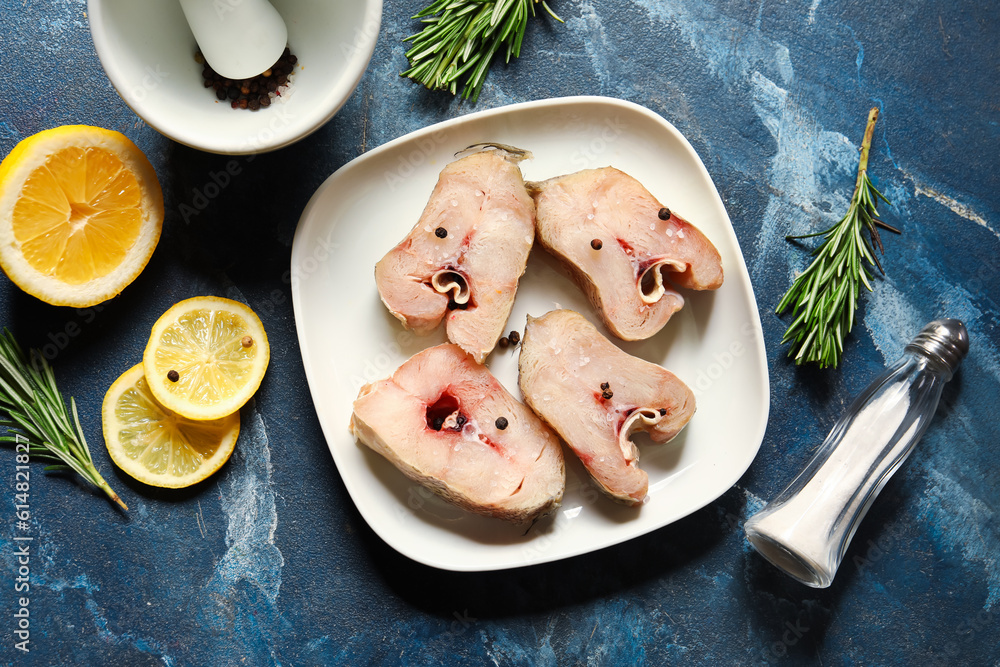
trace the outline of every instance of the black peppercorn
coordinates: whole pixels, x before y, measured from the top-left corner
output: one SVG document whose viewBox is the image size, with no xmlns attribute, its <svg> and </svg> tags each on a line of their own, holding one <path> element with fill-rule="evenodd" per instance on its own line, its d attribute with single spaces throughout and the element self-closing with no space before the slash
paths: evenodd
<svg viewBox="0 0 1000 667">
<path fill-rule="evenodd" d="M 613 397 L 613 393 L 614 392 L 609 389 L 603 391 L 602 396 L 605 400 L 609 400 Z"/>
<path fill-rule="evenodd" d="M 448 233 L 446 229 L 442 227 L 435 228 L 435 234 L 437 237 L 442 239 L 447 237 Z"/>
<path fill-rule="evenodd" d="M 508 335 L 508 337 L 510 344 L 516 346 L 520 341 L 520 334 L 516 331 L 511 331 Z"/>
<path fill-rule="evenodd" d="M 664 416 L 667 414 L 667 410 L 663 408 L 662 407 L 659 411 L 660 416 Z"/>
<path fill-rule="evenodd" d="M 600 250 L 603 246 L 603 242 L 599 239 L 596 238 L 591 241 L 591 247 L 595 250 Z"/>
<path fill-rule="evenodd" d="M 498 430 L 505 430 L 508 426 L 508 420 L 504 417 L 500 417 L 495 420 L 495 425 Z"/>
<path fill-rule="evenodd" d="M 610 386 L 609 382 L 602 382 L 600 386 L 601 390 L 608 390 Z"/>
<path fill-rule="evenodd" d="M 663 207 L 658 211 L 658 216 L 660 220 L 668 220 L 671 216 L 671 212 L 669 208 Z"/>
<path fill-rule="evenodd" d="M 509 345 L 509 341 L 507 337 L 501 337 L 498 342 L 500 348 L 502 349 L 506 349 Z"/>
<path fill-rule="evenodd" d="M 179 373 L 174 369 L 168 371 L 167 376 L 168 380 L 172 382 L 177 382 L 179 379 Z"/>
<path fill-rule="evenodd" d="M 278 92 L 279 88 L 287 84 L 297 60 L 286 48 L 285 52 L 273 66 L 257 76 L 235 81 L 222 77 L 211 68 L 200 51 L 196 52 L 194 60 L 203 65 L 202 75 L 204 87 L 212 89 L 219 101 L 230 101 L 232 109 L 248 109 L 254 111 L 271 106 L 272 102 L 267 93 Z"/>
</svg>

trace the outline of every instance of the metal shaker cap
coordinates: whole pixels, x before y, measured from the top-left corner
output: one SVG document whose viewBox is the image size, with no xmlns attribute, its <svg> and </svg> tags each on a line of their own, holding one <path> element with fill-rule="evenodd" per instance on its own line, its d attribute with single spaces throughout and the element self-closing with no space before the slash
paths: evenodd
<svg viewBox="0 0 1000 667">
<path fill-rule="evenodd" d="M 922 329 L 906 347 L 907 351 L 922 353 L 946 368 L 949 380 L 969 350 L 969 341 L 967 329 L 961 321 L 954 319 L 944 318 L 933 321 L 926 325 Z"/>
</svg>

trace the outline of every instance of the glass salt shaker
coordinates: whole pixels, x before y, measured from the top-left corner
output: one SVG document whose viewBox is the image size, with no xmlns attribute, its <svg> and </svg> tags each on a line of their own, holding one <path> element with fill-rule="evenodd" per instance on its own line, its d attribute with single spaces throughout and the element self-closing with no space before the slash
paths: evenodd
<svg viewBox="0 0 1000 667">
<path fill-rule="evenodd" d="M 871 383 L 855 400 L 834 427 L 803 471 L 774 499 L 744 524 L 749 543 L 768 561 L 802 583 L 815 588 L 829 587 L 856 529 L 881 489 L 908 456 L 926 429 L 936 409 L 943 388 L 969 350 L 968 332 L 960 320 L 940 319 L 927 324 L 905 348 L 905 355 Z"/>
</svg>

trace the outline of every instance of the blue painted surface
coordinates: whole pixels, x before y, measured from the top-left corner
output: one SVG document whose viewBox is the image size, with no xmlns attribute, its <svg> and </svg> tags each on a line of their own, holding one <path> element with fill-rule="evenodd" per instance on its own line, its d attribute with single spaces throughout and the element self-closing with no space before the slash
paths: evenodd
<svg viewBox="0 0 1000 667">
<path fill-rule="evenodd" d="M 416 2 L 389 0 L 376 54 L 359 89 L 331 123 L 299 145 L 246 161 L 243 174 L 188 225 L 177 210 L 228 160 L 173 144 L 143 124 L 117 97 L 93 53 L 83 0 L 0 1 L 0 153 L 36 131 L 66 123 L 92 123 L 121 130 L 139 144 L 158 170 L 168 206 L 163 238 L 149 266 L 131 287 L 101 309 L 81 312 L 44 305 L 0 277 L 0 317 L 27 346 L 63 343 L 55 361 L 61 387 L 77 397 L 97 464 L 132 508 L 124 517 L 71 476 L 32 476 L 31 654 L 14 651 L 13 453 L 3 454 L 0 587 L 0 660 L 20 664 L 541 664 L 997 664 L 1000 659 L 1000 499 L 997 398 L 1000 381 L 1000 198 L 996 155 L 1000 137 L 1000 8 L 990 3 L 905 1 L 872 5 L 840 0 L 749 3 L 741 0 L 554 0 L 566 26 L 537 21 L 528 31 L 521 62 L 492 72 L 477 107 L 427 92 L 396 76 L 404 65 L 400 39 L 413 31 Z M 306 200 L 329 173 L 367 149 L 440 119 L 514 102 L 568 94 L 601 94 L 629 99 L 658 111 L 688 136 L 718 185 L 746 255 L 763 318 L 772 380 L 771 420 L 758 459 L 735 488 L 693 516 L 635 541 L 561 563 L 499 573 L 456 574 L 427 569 L 395 553 L 370 531 L 348 497 L 319 431 L 299 357 L 286 274 L 294 228 Z M 974 346 L 922 443 L 881 495 L 857 535 L 832 588 L 816 592 L 780 575 L 748 549 L 740 524 L 790 480 L 845 406 L 925 322 L 941 315 L 964 319 Z M 183 493 L 149 490 L 113 468 L 102 446 L 99 409 L 104 389 L 139 357 L 156 316 L 179 299 L 209 292 L 244 299 L 261 315 L 272 340 L 272 365 L 254 404 L 245 409 L 237 454 L 217 476 Z M 834 220 L 849 198 L 865 114 L 873 103 L 882 107 L 870 164 L 876 183 L 895 204 L 886 219 L 906 232 L 886 239 L 888 276 L 864 302 L 839 372 L 798 369 L 786 362 L 773 307 L 807 257 L 781 240 L 785 233 L 812 231 Z M 69 323 L 80 325 L 79 336 L 60 338 Z"/>
</svg>

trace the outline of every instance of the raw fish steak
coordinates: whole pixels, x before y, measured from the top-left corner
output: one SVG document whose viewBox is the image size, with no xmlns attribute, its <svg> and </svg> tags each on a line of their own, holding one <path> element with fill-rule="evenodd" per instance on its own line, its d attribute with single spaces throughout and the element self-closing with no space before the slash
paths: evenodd
<svg viewBox="0 0 1000 667">
<path fill-rule="evenodd" d="M 445 318 L 447 338 L 482 362 L 494 347 L 502 333 L 512 307 L 519 279 L 523 275 L 535 232 L 534 203 L 527 192 L 517 162 L 530 155 L 513 148 L 492 146 L 446 165 L 418 222 L 404 239 L 377 263 L 374 275 L 382 302 L 406 327 L 422 335 L 432 332 Z"/>
<path fill-rule="evenodd" d="M 559 506 L 565 486 L 564 460 L 558 436 L 533 413 L 509 394 L 489 371 L 455 344 L 445 344 L 426 349 L 406 361 L 391 377 L 363 387 L 355 403 L 350 427 L 356 438 L 391 461 L 404 474 L 466 510 L 515 522 L 530 521 Z"/>
<path fill-rule="evenodd" d="M 528 317 L 519 358 L 519 384 L 527 404 L 557 431 L 579 458 L 596 481 L 612 497 L 627 504 L 640 504 L 648 492 L 648 475 L 638 467 L 639 452 L 629 436 L 638 431 L 645 431 L 655 443 L 664 443 L 675 437 L 695 413 L 695 398 L 691 390 L 673 374 L 659 366 L 623 352 L 577 312 L 557 309 L 539 318 Z"/>
<path fill-rule="evenodd" d="M 582 171 L 529 185 L 536 203 L 537 237 L 544 248 L 561 260 L 587 295 L 609 329 L 623 340 L 642 340 L 654 335 L 684 303 L 683 297 L 664 281 L 665 276 L 673 285 L 696 290 L 712 290 L 722 286 L 723 274 L 720 255 L 715 247 L 699 230 L 657 201 L 636 179 L 613 167 Z"/>
</svg>

